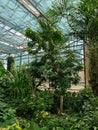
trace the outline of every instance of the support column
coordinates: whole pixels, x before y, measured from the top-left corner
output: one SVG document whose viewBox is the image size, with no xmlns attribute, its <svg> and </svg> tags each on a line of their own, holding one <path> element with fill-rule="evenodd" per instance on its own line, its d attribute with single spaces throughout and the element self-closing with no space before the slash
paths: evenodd
<svg viewBox="0 0 98 130">
<path fill-rule="evenodd" d="M 22 50 L 20 53 L 20 68 L 22 64 Z"/>
</svg>

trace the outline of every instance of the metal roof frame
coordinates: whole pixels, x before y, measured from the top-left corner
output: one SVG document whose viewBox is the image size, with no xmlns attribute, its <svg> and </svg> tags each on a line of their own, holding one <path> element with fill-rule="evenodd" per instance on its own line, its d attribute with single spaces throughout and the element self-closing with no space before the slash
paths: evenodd
<svg viewBox="0 0 98 130">
<path fill-rule="evenodd" d="M 48 10 L 52 8 L 52 2 L 56 1 L 54 0 L 18 0 L 0 0 L 0 52 L 4 53 L 9 54 L 9 53 L 16 54 L 26 51 L 28 41 L 30 40 L 25 37 L 25 29 L 28 27 L 32 28 L 34 31 L 38 31 L 39 29 L 38 19 L 40 18 L 44 18 L 44 19 L 48 20 L 45 14 Z M 65 19 L 62 19 L 60 23 L 56 24 L 58 25 L 56 26 L 62 30 L 65 35 L 67 30 L 67 33 L 69 30 L 68 25 L 64 23 L 65 21 Z M 65 29 L 66 27 L 66 31 Z"/>
</svg>

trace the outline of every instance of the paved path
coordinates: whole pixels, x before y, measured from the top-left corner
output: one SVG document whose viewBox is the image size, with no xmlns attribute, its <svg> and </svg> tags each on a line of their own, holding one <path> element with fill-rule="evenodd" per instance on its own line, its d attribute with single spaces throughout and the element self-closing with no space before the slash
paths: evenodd
<svg viewBox="0 0 98 130">
<path fill-rule="evenodd" d="M 73 92 L 78 92 L 83 89 L 84 89 L 84 86 L 78 85 L 73 85 L 72 87 L 67 90 Z"/>
</svg>

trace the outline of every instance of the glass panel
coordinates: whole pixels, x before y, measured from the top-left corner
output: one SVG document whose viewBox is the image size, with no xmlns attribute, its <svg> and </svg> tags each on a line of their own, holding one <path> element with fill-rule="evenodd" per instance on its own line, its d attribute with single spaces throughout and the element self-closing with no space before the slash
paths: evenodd
<svg viewBox="0 0 98 130">
<path fill-rule="evenodd" d="M 51 7 L 53 2 L 54 1 L 56 0 L 39 0 L 37 3 L 36 0 L 30 0 L 35 6 L 37 9 L 41 11 L 41 13 L 45 14 Z"/>
<path fill-rule="evenodd" d="M 64 34 L 68 34 L 70 31 L 70 29 L 67 22 L 66 18 L 62 18 L 60 22 L 57 23 L 56 27 L 60 29 Z"/>
<path fill-rule="evenodd" d="M 12 28 L 16 30 L 17 31 L 18 31 L 24 34 L 25 32 L 24 33 L 25 28 L 30 27 L 34 30 L 36 30 L 34 31 L 38 30 L 39 27 L 36 17 L 34 16 L 27 10 L 21 5 L 17 2 L 19 1 L 13 0 L 0 0 L 0 21 Z"/>
<path fill-rule="evenodd" d="M 27 40 L 20 37 L 15 34 L 12 33 L 4 28 L 0 27 L 0 40 L 3 41 L 8 42 L 14 45 L 19 45 L 21 43 L 27 44 L 28 41 Z"/>
</svg>

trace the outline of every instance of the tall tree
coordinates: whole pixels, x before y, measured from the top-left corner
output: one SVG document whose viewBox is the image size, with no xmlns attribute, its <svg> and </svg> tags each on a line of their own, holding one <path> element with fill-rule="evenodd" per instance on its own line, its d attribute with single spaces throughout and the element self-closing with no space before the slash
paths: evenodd
<svg viewBox="0 0 98 130">
<path fill-rule="evenodd" d="M 88 51 L 89 63 L 89 72 L 90 78 L 89 82 L 95 94 L 96 93 L 97 95 L 98 91 L 98 65 L 97 61 L 98 57 L 98 46 L 97 48 L 98 40 L 98 1 L 94 0 L 93 1 L 89 0 L 80 0 L 79 2 L 75 1 L 73 1 L 73 4 L 66 0 L 62 0 L 57 3 L 59 4 L 55 4 L 53 8 L 53 9 L 48 12 L 48 16 L 52 16 L 55 17 L 56 21 L 60 21 L 63 17 L 66 18 L 70 28 L 70 34 L 77 38 L 84 41 L 83 42 L 87 47 Z"/>
<path fill-rule="evenodd" d="M 62 96 L 65 92 L 67 88 L 71 86 L 71 84 L 76 84 L 79 80 L 78 72 L 82 69 L 82 66 L 78 59 L 76 57 L 76 52 L 68 48 L 70 47 L 65 43 L 67 42 L 67 38 L 64 37 L 61 32 L 53 27 L 50 23 L 42 21 L 39 21 L 40 27 L 40 31 L 38 32 L 36 32 L 32 30 L 29 28 L 26 29 L 26 36 L 32 40 L 28 43 L 28 50 L 35 58 L 32 63 L 31 69 L 31 73 L 35 80 L 34 79 L 33 84 L 35 84 L 35 89 L 44 82 L 45 82 L 49 83 L 49 87 L 53 88 L 53 90 L 57 89 L 57 87 L 60 91 L 60 92 Z"/>
</svg>

